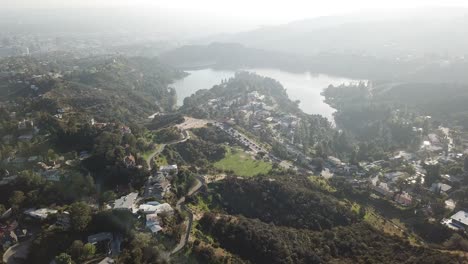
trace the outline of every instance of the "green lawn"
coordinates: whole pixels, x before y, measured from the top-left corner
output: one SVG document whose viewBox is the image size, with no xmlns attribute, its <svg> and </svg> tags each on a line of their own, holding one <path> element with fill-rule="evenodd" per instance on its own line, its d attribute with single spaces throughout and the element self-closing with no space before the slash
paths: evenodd
<svg viewBox="0 0 468 264">
<path fill-rule="evenodd" d="M 162 147 L 162 145 L 158 144 L 155 145 L 157 146 L 153 149 L 147 151 L 143 153 L 141 153 L 141 155 L 146 161 L 156 150 L 160 150 Z"/>
<path fill-rule="evenodd" d="M 158 156 L 157 157 L 157 158 L 155 162 L 156 162 L 157 166 L 164 166 L 169 165 L 167 160 L 165 156 L 161 155 L 160 155 Z"/>
<path fill-rule="evenodd" d="M 141 154 L 142 157 L 146 160 L 149 158 L 152 153 L 154 153 L 155 150 L 150 150 L 148 151 L 147 151 Z"/>
<path fill-rule="evenodd" d="M 236 175 L 246 177 L 251 177 L 255 176 L 259 174 L 266 174 L 272 169 L 272 165 L 264 161 L 259 161 L 254 159 L 249 155 L 243 151 L 239 149 L 228 149 L 225 158 L 215 163 L 214 166 L 219 169 L 228 170 L 232 170 Z"/>
</svg>

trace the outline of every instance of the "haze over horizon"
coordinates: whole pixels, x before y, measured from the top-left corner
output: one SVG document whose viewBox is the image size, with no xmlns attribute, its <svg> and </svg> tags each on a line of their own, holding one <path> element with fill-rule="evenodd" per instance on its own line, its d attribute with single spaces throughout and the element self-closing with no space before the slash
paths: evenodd
<svg viewBox="0 0 468 264">
<path fill-rule="evenodd" d="M 322 2 L 301 0 L 283 1 L 274 2 L 265 0 L 255 1 L 242 0 L 236 1 L 227 1 L 205 0 L 197 1 L 175 0 L 161 0 L 157 1 L 143 0 L 130 1 L 120 0 L 113 1 L 109 0 L 71 0 L 67 1 L 51 0 L 38 1 L 30 0 L 21 0 L 2 3 L 2 9 L 81 9 L 85 8 L 96 9 L 108 9 L 113 8 L 124 9 L 130 12 L 140 11 L 146 13 L 157 12 L 162 15 L 179 14 L 183 21 L 197 20 L 216 21 L 221 24 L 226 23 L 226 31 L 239 31 L 251 29 L 261 26 L 289 23 L 295 21 L 324 16 L 331 16 L 363 12 L 370 13 L 374 12 L 383 13 L 404 9 L 424 9 L 429 8 L 433 9 L 448 8 L 468 8 L 468 2 L 460 0 L 450 0 L 441 2 L 437 0 L 407 0 L 383 1 L 359 0 L 355 1 L 333 0 Z M 239 24 L 238 30 L 234 27 Z"/>
<path fill-rule="evenodd" d="M 0 0 L 0 254 L 3 263 L 120 264 L 331 264 L 335 263 L 428 264 L 453 264 L 468 263 L 468 0 L 64 0 Z"/>
</svg>

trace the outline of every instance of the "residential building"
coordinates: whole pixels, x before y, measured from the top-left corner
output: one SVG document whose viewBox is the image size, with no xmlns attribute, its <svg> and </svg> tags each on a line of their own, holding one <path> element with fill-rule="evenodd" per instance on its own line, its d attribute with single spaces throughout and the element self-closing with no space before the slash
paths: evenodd
<svg viewBox="0 0 468 264">
<path fill-rule="evenodd" d="M 145 186 L 144 196 L 147 198 L 154 197 L 158 199 L 162 199 L 166 194 L 169 190 L 171 185 L 170 182 L 163 173 L 159 172 L 158 172 L 156 176 L 151 176 L 148 180 Z"/>
<path fill-rule="evenodd" d="M 174 165 L 160 166 L 159 171 L 163 173 L 169 173 L 173 172 L 177 173 L 178 169 L 178 167 L 175 163 Z"/>
<path fill-rule="evenodd" d="M 460 211 L 450 217 L 451 222 L 447 223 L 459 229 L 464 229 L 468 227 L 468 212 L 462 211 Z"/>
<path fill-rule="evenodd" d="M 53 181 L 55 182 L 60 181 L 61 175 L 60 171 L 55 169 L 49 169 L 51 170 L 47 170 L 43 172 L 42 171 L 42 176 L 48 181 Z"/>
<path fill-rule="evenodd" d="M 123 134 L 131 134 L 132 132 L 130 128 L 131 127 L 125 126 L 121 126 L 120 129 Z"/>
<path fill-rule="evenodd" d="M 71 227 L 70 216 L 69 212 L 62 212 L 64 213 L 57 214 L 57 217 L 56 226 L 58 226 L 64 229 L 64 230 L 68 230 Z"/>
<path fill-rule="evenodd" d="M 387 183 L 383 182 L 380 182 L 377 176 L 371 180 L 372 185 L 372 189 L 380 194 L 384 196 L 389 197 L 393 196 L 393 192 L 390 189 Z"/>
<path fill-rule="evenodd" d="M 135 203 L 138 196 L 138 192 L 134 192 L 115 200 L 113 209 L 120 210 L 136 211 L 135 210 Z"/>
<path fill-rule="evenodd" d="M 452 188 L 451 186 L 443 183 L 438 182 L 440 183 L 433 183 L 430 189 L 432 192 L 437 193 L 445 193 L 449 192 Z"/>
<path fill-rule="evenodd" d="M 49 215 L 53 214 L 57 214 L 58 211 L 53 209 L 43 208 L 39 209 L 28 209 L 23 213 L 31 217 L 41 220 L 45 220 L 48 216 Z"/>
<path fill-rule="evenodd" d="M 412 204 L 412 196 L 409 194 L 405 192 L 404 192 L 400 194 L 399 194 L 395 197 L 395 201 L 400 204 L 404 206 L 408 206 Z"/>
<path fill-rule="evenodd" d="M 456 206 L 456 202 L 452 199 L 449 199 L 445 201 L 445 208 L 449 209 L 450 210 L 454 210 Z"/>
<path fill-rule="evenodd" d="M 129 168 L 134 168 L 136 165 L 136 161 L 134 156 L 130 154 L 131 155 L 125 156 L 123 161 L 126 167 Z"/>
<path fill-rule="evenodd" d="M 146 215 L 146 227 L 151 230 L 152 234 L 156 234 L 163 229 L 162 228 L 160 225 L 160 223 L 159 218 L 157 214 L 150 214 Z"/>
<path fill-rule="evenodd" d="M 398 178 L 407 176 L 408 175 L 404 172 L 398 171 L 394 171 L 396 172 L 385 173 L 384 176 L 386 179 L 391 181 L 395 182 Z"/>
<path fill-rule="evenodd" d="M 330 157 L 329 155 L 328 160 L 333 166 L 338 167 L 342 166 L 343 164 L 341 160 L 335 157 L 331 156 Z"/>
<path fill-rule="evenodd" d="M 167 213 L 172 214 L 174 211 L 172 207 L 167 203 L 162 203 L 164 204 L 156 204 L 158 205 L 152 204 L 143 204 L 139 206 L 139 211 L 140 211 L 146 214 L 154 214 Z"/>
<path fill-rule="evenodd" d="M 19 122 L 18 123 L 18 129 L 21 130 L 28 129 L 32 129 L 34 126 L 34 122 L 31 120 L 27 120 L 25 119 Z"/>
</svg>

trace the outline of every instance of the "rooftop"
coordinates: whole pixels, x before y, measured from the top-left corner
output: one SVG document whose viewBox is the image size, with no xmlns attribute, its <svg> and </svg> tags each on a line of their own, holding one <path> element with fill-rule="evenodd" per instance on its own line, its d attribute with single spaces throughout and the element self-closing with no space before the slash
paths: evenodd
<svg viewBox="0 0 468 264">
<path fill-rule="evenodd" d="M 433 183 L 430 189 L 431 189 L 432 192 L 437 192 L 442 191 L 440 192 L 445 192 L 449 191 L 452 187 L 449 185 L 442 183 Z"/>
<path fill-rule="evenodd" d="M 468 226 L 468 213 L 464 211 L 460 211 L 458 212 L 452 216 L 451 217 L 452 220 L 455 220 L 467 226 Z"/>
<path fill-rule="evenodd" d="M 162 171 L 167 171 L 176 170 L 178 169 L 177 165 L 169 165 L 165 166 L 160 166 L 159 170 Z"/>
<path fill-rule="evenodd" d="M 138 196 L 138 192 L 134 192 L 115 200 L 114 207 L 114 209 L 123 209 L 132 210 L 136 200 Z"/>
<path fill-rule="evenodd" d="M 445 206 L 446 208 L 451 210 L 455 209 L 456 205 L 455 201 L 453 199 L 449 199 L 445 201 Z"/>
<path fill-rule="evenodd" d="M 59 211 L 55 210 L 46 208 L 43 208 L 39 209 L 28 209 L 23 213 L 30 216 L 32 216 L 30 217 L 41 219 L 41 220 L 46 219 L 49 214 L 55 214 Z"/>
<path fill-rule="evenodd" d="M 173 208 L 167 203 L 162 203 L 164 204 L 156 204 L 158 205 L 150 204 L 143 204 L 139 206 L 139 210 L 143 211 L 145 213 L 151 213 L 149 214 L 157 213 L 155 214 L 166 212 L 170 213 L 173 212 Z"/>
</svg>

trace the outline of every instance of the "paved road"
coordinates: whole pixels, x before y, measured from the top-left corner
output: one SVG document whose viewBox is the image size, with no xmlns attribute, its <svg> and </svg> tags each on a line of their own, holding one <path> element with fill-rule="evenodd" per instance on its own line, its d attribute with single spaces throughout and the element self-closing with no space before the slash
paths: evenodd
<svg viewBox="0 0 468 264">
<path fill-rule="evenodd" d="M 204 184 L 204 180 L 201 176 L 196 176 L 196 181 L 197 181 L 195 185 L 191 187 L 186 196 L 183 197 L 179 199 L 176 205 L 177 210 L 185 211 L 188 215 L 188 224 L 186 224 L 186 231 L 184 235 L 181 238 L 177 246 L 171 251 L 171 255 L 175 254 L 184 248 L 188 242 L 190 235 L 193 223 L 193 215 L 192 211 L 188 208 L 186 207 L 185 203 L 186 197 L 189 197 L 197 193 Z"/>
<path fill-rule="evenodd" d="M 146 161 L 148 167 L 148 171 L 152 169 L 151 165 L 151 161 L 153 160 L 155 156 L 159 155 L 165 148 L 167 145 L 171 145 L 181 143 L 187 141 L 189 138 L 190 140 L 190 134 L 187 130 L 183 130 L 181 134 L 182 134 L 183 138 L 180 140 L 175 141 L 163 144 L 160 144 L 156 150 L 148 157 Z"/>
<path fill-rule="evenodd" d="M 159 145 L 157 149 L 148 157 L 146 161 L 148 169 L 149 170 L 151 170 L 152 169 L 151 164 L 152 166 L 151 162 L 154 158 L 156 156 L 160 154 L 164 149 L 166 145 L 164 144 L 160 144 L 162 145 Z"/>
<path fill-rule="evenodd" d="M 3 256 L 3 263 L 11 264 L 20 263 L 14 259 L 17 258 L 24 258 L 28 255 L 30 244 L 31 246 L 32 239 L 25 241 L 14 245 L 7 249 Z"/>
<path fill-rule="evenodd" d="M 268 151 L 267 150 L 263 148 L 254 141 L 239 131 L 230 126 L 227 125 L 222 123 L 216 122 L 213 124 L 232 137 L 239 142 L 250 149 L 254 154 L 261 152 L 268 153 Z"/>
<path fill-rule="evenodd" d="M 186 245 L 188 241 L 190 235 L 193 222 L 193 213 L 185 205 L 185 198 L 193 195 L 200 190 L 200 189 L 204 184 L 204 180 L 201 176 L 196 176 L 196 184 L 190 188 L 187 194 L 183 197 L 178 200 L 176 204 L 176 209 L 180 211 L 185 211 L 188 215 L 188 224 L 186 224 L 187 227 L 184 235 L 181 237 L 179 242 L 175 248 L 170 252 L 163 252 L 162 257 L 166 259 L 170 259 L 170 256 L 178 252 L 183 249 Z M 160 154 L 166 146 L 181 143 L 186 141 L 190 139 L 190 134 L 187 130 L 183 130 L 182 133 L 183 139 L 175 141 L 164 144 L 159 145 L 158 149 L 157 149 L 150 155 L 146 161 L 150 171 L 152 169 L 151 164 L 152 166 L 151 162 L 155 156 Z"/>
</svg>

